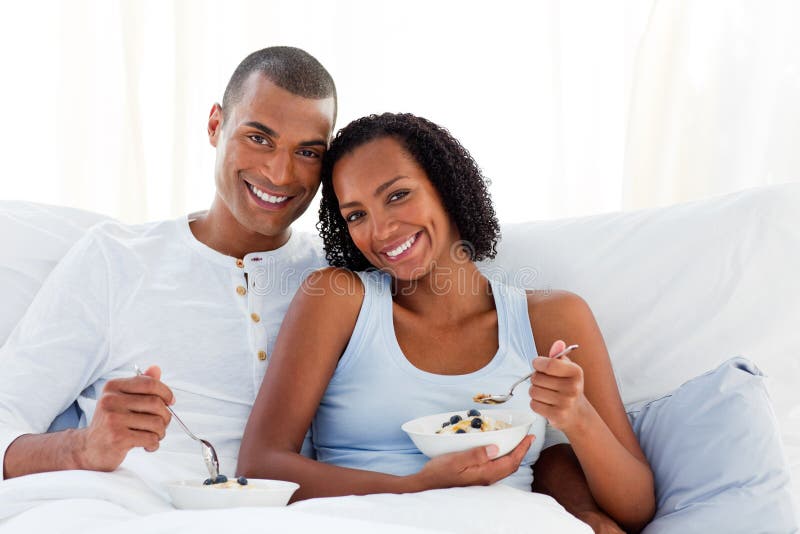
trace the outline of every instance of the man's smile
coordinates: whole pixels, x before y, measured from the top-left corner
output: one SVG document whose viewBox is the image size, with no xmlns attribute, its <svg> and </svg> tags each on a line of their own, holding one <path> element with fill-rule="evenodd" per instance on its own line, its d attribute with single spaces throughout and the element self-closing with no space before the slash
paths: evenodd
<svg viewBox="0 0 800 534">
<path fill-rule="evenodd" d="M 250 183 L 245 181 L 246 184 L 251 196 L 258 205 L 268 209 L 279 209 L 285 206 L 294 196 L 280 195 L 280 196 L 271 194 L 261 189 Z"/>
</svg>

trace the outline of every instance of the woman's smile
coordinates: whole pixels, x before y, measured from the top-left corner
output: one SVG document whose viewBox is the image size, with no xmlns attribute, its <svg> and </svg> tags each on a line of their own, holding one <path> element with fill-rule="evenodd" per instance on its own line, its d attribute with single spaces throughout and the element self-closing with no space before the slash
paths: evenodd
<svg viewBox="0 0 800 534">
<path fill-rule="evenodd" d="M 402 241 L 396 241 L 380 250 L 380 254 L 388 260 L 394 262 L 399 261 L 411 255 L 419 238 L 423 231 L 419 231 Z"/>
</svg>

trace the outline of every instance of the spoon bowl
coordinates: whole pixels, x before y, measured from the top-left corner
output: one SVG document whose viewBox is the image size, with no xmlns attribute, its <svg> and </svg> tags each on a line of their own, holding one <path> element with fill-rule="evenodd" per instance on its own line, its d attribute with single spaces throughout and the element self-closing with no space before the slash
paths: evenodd
<svg viewBox="0 0 800 534">
<path fill-rule="evenodd" d="M 507 394 L 489 394 L 481 393 L 474 396 L 472 400 L 476 403 L 485 404 L 502 404 L 511 399 L 514 390 L 518 385 L 531 377 L 535 372 L 531 372 L 514 383 Z M 580 345 L 570 345 L 551 358 L 555 359 L 560 359 L 573 350 L 578 348 Z"/>
<path fill-rule="evenodd" d="M 212 481 L 216 480 L 219 475 L 219 463 L 217 454 L 211 443 L 204 439 L 200 438 L 193 434 L 168 404 L 166 407 L 172 415 L 175 421 L 177 421 L 187 435 L 194 440 L 200 443 L 203 459 Z M 136 363 L 134 367 L 137 377 L 144 374 Z"/>
</svg>

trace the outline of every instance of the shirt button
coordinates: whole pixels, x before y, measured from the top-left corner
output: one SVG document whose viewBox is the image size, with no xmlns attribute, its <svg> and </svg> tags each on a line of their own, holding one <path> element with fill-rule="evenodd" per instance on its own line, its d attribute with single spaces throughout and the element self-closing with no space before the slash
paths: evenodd
<svg viewBox="0 0 800 534">
<path fill-rule="evenodd" d="M 244 267 L 244 263 L 242 259 L 236 259 L 236 265 L 238 268 L 242 268 Z"/>
<path fill-rule="evenodd" d="M 260 316 L 256 313 L 251 313 L 250 318 L 251 316 L 252 321 L 256 323 L 260 322 Z"/>
<path fill-rule="evenodd" d="M 244 296 L 246 293 L 246 288 L 242 286 L 238 286 L 236 289 L 236 291 L 239 295 Z"/>
<path fill-rule="evenodd" d="M 266 352 L 262 350 L 258 352 L 258 359 L 262 361 L 266 360 L 267 356 Z"/>
</svg>

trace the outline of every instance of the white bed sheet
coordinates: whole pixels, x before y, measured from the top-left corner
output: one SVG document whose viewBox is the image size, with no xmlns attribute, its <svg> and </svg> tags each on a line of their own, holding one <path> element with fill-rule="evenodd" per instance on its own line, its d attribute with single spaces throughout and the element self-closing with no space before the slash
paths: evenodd
<svg viewBox="0 0 800 534">
<path fill-rule="evenodd" d="M 570 515 L 551 498 L 502 486 L 458 488 L 403 495 L 386 494 L 314 499 L 279 508 L 240 508 L 220 510 L 175 510 L 159 491 L 128 468 L 122 468 L 112 473 L 69 471 L 38 474 L 9 480 L 0 485 L 0 532 L 115 533 L 165 533 L 206 531 L 212 526 L 226 525 L 236 531 L 358 533 L 417 533 L 450 532 L 462 534 L 491 532 L 520 534 L 525 532 L 591 534 L 591 529 Z"/>
</svg>

